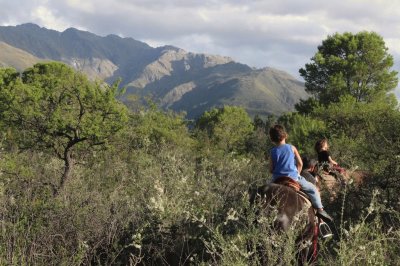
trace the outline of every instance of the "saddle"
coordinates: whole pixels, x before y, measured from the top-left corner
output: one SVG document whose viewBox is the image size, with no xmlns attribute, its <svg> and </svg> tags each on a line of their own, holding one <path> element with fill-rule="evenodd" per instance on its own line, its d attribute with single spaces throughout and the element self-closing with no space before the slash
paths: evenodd
<svg viewBox="0 0 400 266">
<path fill-rule="evenodd" d="M 279 177 L 272 182 L 281 185 L 287 186 L 293 189 L 297 192 L 300 191 L 301 187 L 299 183 L 295 181 L 291 178 L 290 177 L 282 176 L 283 177 Z"/>
<path fill-rule="evenodd" d="M 290 177 L 282 176 L 283 177 L 278 177 L 273 183 L 289 187 L 295 190 L 298 195 L 304 199 L 306 203 L 309 203 L 306 205 L 311 205 L 311 202 L 309 196 L 301 190 L 301 187 L 299 183 L 295 181 L 291 178 Z"/>
</svg>

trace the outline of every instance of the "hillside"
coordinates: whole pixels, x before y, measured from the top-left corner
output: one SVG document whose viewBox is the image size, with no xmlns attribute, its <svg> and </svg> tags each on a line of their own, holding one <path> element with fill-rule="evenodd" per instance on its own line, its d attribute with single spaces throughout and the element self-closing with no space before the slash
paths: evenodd
<svg viewBox="0 0 400 266">
<path fill-rule="evenodd" d="M 251 115 L 279 114 L 293 110 L 294 105 L 301 98 L 307 98 L 303 84 L 285 72 L 271 68 L 255 69 L 223 56 L 191 53 L 177 47 L 169 46 L 154 48 L 142 42 L 129 38 L 123 38 L 113 35 L 102 37 L 92 33 L 71 28 L 61 32 L 42 28 L 34 24 L 25 24 L 17 26 L 0 27 L 0 42 L 3 42 L 0 53 L 0 66 L 12 66 L 21 70 L 41 60 L 55 60 L 64 62 L 85 73 L 92 79 L 98 79 L 112 82 L 119 78 L 122 78 L 122 85 L 127 87 L 127 94 L 134 93 L 144 96 L 151 96 L 162 108 L 186 112 L 189 118 L 194 118 L 210 108 L 225 105 L 235 105 L 244 107 Z"/>
<path fill-rule="evenodd" d="M 0 66 L 12 66 L 19 71 L 21 71 L 31 66 L 36 63 L 43 61 L 43 59 L 38 58 L 27 52 L 9 45 L 3 42 L 0 42 Z"/>
</svg>

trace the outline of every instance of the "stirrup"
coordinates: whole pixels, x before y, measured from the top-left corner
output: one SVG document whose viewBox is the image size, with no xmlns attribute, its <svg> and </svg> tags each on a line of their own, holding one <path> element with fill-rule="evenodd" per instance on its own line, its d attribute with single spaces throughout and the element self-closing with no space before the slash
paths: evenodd
<svg viewBox="0 0 400 266">
<path fill-rule="evenodd" d="M 333 234 L 329 226 L 322 220 L 320 220 L 319 227 L 319 233 L 320 237 L 325 238 L 327 238 L 333 236 Z"/>
</svg>

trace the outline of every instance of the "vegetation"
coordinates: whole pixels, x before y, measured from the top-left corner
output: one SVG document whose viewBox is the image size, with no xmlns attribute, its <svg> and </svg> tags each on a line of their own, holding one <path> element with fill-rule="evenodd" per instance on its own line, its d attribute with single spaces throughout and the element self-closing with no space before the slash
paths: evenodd
<svg viewBox="0 0 400 266">
<path fill-rule="evenodd" d="M 400 188 L 399 164 L 400 144 L 400 114 L 397 103 L 390 94 L 370 92 L 373 97 L 364 94 L 368 101 L 361 100 L 350 93 L 342 93 L 340 98 L 328 102 L 317 93 L 307 111 L 251 120 L 242 108 L 227 106 L 204 113 L 193 126 L 188 126 L 183 115 L 161 111 L 156 107 L 131 106 L 134 111 L 129 111 L 114 98 L 119 92 L 118 83 L 110 86 L 90 81 L 66 66 L 56 63 L 44 63 L 19 73 L 15 70 L 6 68 L 0 69 L 0 124 L 1 128 L 0 187 L 0 265 L 257 265 L 257 243 L 262 243 L 270 259 L 289 265 L 294 263 L 295 230 L 284 235 L 276 234 L 269 226 L 271 217 L 259 220 L 257 228 L 253 223 L 255 216 L 248 202 L 247 193 L 249 187 L 264 184 L 269 178 L 266 156 L 271 144 L 266 133 L 270 125 L 277 122 L 285 125 L 289 132 L 289 139 L 302 153 L 314 156 L 313 145 L 320 137 L 329 137 L 332 155 L 349 170 L 360 169 L 369 174 L 360 182 L 348 183 L 330 202 L 327 190 L 323 195 L 326 208 L 334 217 L 342 238 L 340 242 L 329 239 L 320 242 L 319 265 L 398 265 L 400 261 L 400 204 L 397 192 Z M 393 87 L 392 80 L 386 86 L 377 86 L 386 92 Z M 285 247 L 280 254 L 275 252 L 277 245 Z"/>
<path fill-rule="evenodd" d="M 41 151 L 50 150 L 60 159 L 64 162 L 64 171 L 58 185 L 53 185 L 55 195 L 61 189 L 69 178 L 73 169 L 74 161 L 74 152 L 78 147 L 86 150 L 98 145 L 102 145 L 115 133 L 121 129 L 128 119 L 126 109 L 123 105 L 117 102 L 115 98 L 118 92 L 118 83 L 111 86 L 102 86 L 96 83 L 92 83 L 83 75 L 75 72 L 69 67 L 60 63 L 47 63 L 45 64 L 37 64 L 32 68 L 26 70 L 20 75 L 10 69 L 5 69 L 2 77 L 4 85 L 0 91 L 1 107 L 1 117 L 5 129 L 10 130 L 16 141 L 9 145 L 16 144 L 22 149 L 35 149 Z"/>
<path fill-rule="evenodd" d="M 378 94 L 379 96 L 392 90 L 398 85 L 397 72 L 389 70 L 393 65 L 393 57 L 387 53 L 387 49 L 383 40 L 379 35 L 373 32 L 361 32 L 356 34 L 348 33 L 341 34 L 337 33 L 323 41 L 318 48 L 318 52 L 311 58 L 312 63 L 306 64 L 304 68 L 300 69 L 300 74 L 305 80 L 306 91 L 310 93 L 312 97 L 302 101 L 297 106 L 297 110 L 306 112 L 311 110 L 316 101 L 324 106 L 341 101 L 341 97 L 348 95 L 352 96 L 357 102 L 372 102 Z"/>
</svg>

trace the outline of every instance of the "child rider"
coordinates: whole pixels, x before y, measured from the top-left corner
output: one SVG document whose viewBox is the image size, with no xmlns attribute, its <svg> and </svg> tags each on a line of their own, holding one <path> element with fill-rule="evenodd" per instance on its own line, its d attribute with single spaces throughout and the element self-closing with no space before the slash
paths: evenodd
<svg viewBox="0 0 400 266">
<path fill-rule="evenodd" d="M 292 178 L 292 179 L 300 184 L 301 188 L 310 198 L 312 205 L 317 211 L 317 216 L 325 220 L 333 221 L 332 217 L 324 210 L 319 193 L 316 187 L 299 174 L 302 168 L 302 161 L 298 151 L 295 146 L 285 143 L 288 136 L 283 126 L 279 125 L 276 125 L 270 128 L 269 133 L 271 141 L 274 143 L 275 147 L 272 148 L 270 152 L 270 171 L 272 174 L 272 183 L 278 178 L 283 176 Z"/>
</svg>

